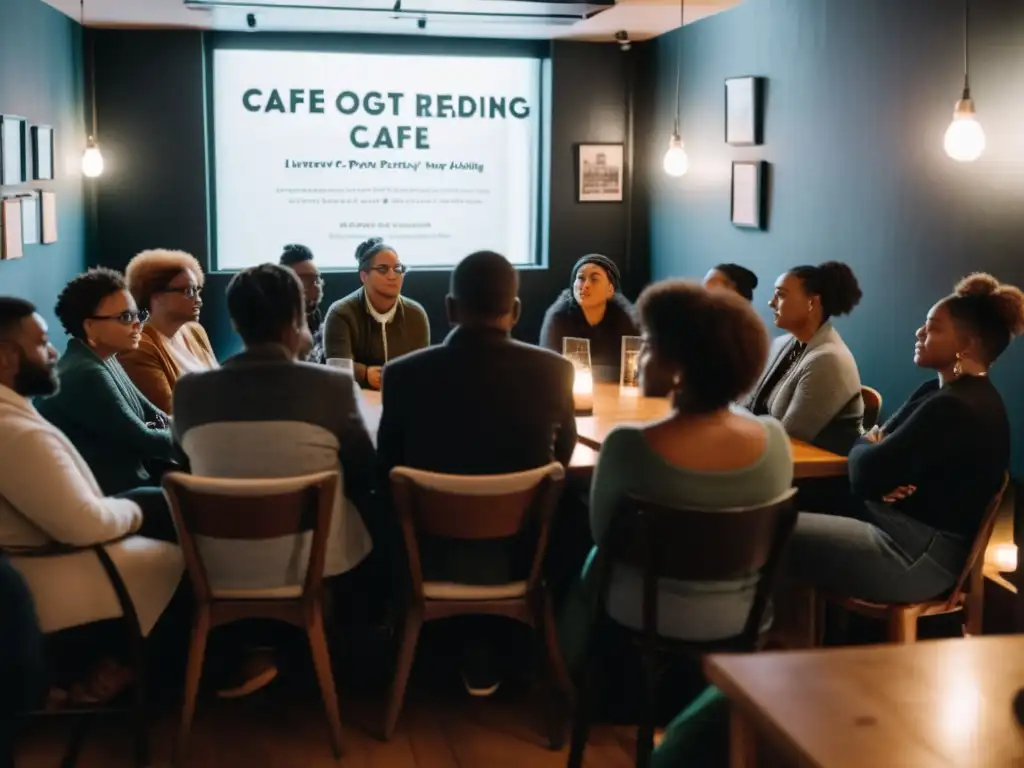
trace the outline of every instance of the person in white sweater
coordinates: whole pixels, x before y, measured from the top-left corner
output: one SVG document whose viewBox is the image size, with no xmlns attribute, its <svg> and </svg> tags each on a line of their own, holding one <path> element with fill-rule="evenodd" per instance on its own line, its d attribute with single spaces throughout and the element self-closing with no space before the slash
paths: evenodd
<svg viewBox="0 0 1024 768">
<path fill-rule="evenodd" d="M 58 353 L 48 340 L 46 324 L 28 301 L 0 296 L 0 550 L 5 550 L 31 590 L 41 631 L 49 633 L 117 617 L 122 613 L 115 593 L 95 553 L 89 550 L 43 557 L 26 555 L 59 544 L 81 547 L 107 543 L 107 551 L 123 579 L 134 604 L 143 632 L 148 634 L 166 608 L 182 577 L 183 563 L 165 501 L 159 491 L 131 491 L 120 497 L 105 497 L 87 464 L 66 436 L 38 413 L 28 398 L 53 394 L 58 386 L 54 368 Z"/>
</svg>

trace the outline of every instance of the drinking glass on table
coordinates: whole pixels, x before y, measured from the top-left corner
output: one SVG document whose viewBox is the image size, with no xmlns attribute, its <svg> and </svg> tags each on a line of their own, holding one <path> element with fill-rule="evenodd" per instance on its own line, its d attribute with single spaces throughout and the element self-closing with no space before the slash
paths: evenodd
<svg viewBox="0 0 1024 768">
<path fill-rule="evenodd" d="M 620 394 L 639 396 L 639 360 L 644 340 L 639 336 L 623 336 L 621 342 L 620 377 Z"/>
<path fill-rule="evenodd" d="M 573 364 L 575 372 L 573 391 L 575 409 L 578 415 L 588 415 L 593 412 L 593 374 L 591 360 L 589 338 L 565 337 L 563 341 L 563 356 Z"/>
</svg>

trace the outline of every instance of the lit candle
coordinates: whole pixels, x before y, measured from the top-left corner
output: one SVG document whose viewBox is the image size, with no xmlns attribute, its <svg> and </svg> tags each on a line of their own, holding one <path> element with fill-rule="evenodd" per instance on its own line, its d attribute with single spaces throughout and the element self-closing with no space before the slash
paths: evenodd
<svg viewBox="0 0 1024 768">
<path fill-rule="evenodd" d="M 590 411 L 593 407 L 593 377 L 591 371 L 581 368 L 577 368 L 575 374 L 573 386 L 574 406 L 577 411 Z"/>
<path fill-rule="evenodd" d="M 1017 547 L 1013 544 L 999 544 L 994 548 L 991 560 L 999 572 L 1015 572 L 1017 568 L 1017 560 L 1018 554 Z"/>
</svg>

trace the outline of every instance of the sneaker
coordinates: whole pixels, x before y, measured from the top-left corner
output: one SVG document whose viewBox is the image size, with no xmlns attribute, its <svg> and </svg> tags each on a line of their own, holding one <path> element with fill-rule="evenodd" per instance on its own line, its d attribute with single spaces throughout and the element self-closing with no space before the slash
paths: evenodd
<svg viewBox="0 0 1024 768">
<path fill-rule="evenodd" d="M 260 648 L 262 649 L 250 649 L 245 655 L 241 663 L 235 672 L 235 679 L 232 684 L 217 691 L 217 697 L 226 699 L 238 698 L 250 695 L 267 686 L 278 676 L 279 672 L 272 649 Z"/>
</svg>

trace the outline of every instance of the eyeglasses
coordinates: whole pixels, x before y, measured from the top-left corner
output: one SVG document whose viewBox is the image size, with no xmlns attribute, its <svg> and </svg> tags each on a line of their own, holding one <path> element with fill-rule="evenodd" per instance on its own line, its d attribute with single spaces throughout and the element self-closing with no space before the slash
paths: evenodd
<svg viewBox="0 0 1024 768">
<path fill-rule="evenodd" d="M 133 325 L 135 322 L 144 323 L 148 320 L 149 312 L 145 310 L 135 311 L 127 310 L 116 315 L 92 316 L 86 319 L 101 320 L 111 320 L 123 325 L 128 326 Z"/>
<path fill-rule="evenodd" d="M 189 299 L 193 299 L 200 298 L 203 290 L 201 286 L 189 286 L 185 287 L 167 287 L 157 292 L 162 293 L 178 293 Z"/>
<path fill-rule="evenodd" d="M 324 283 L 322 275 L 318 274 L 311 275 L 309 274 L 298 275 L 303 285 L 309 285 L 318 287 L 322 287 Z"/>
<path fill-rule="evenodd" d="M 385 277 L 390 271 L 394 271 L 396 275 L 400 276 L 408 272 L 408 267 L 403 264 L 399 263 L 393 266 L 382 264 L 370 268 L 370 269 Z"/>
</svg>

